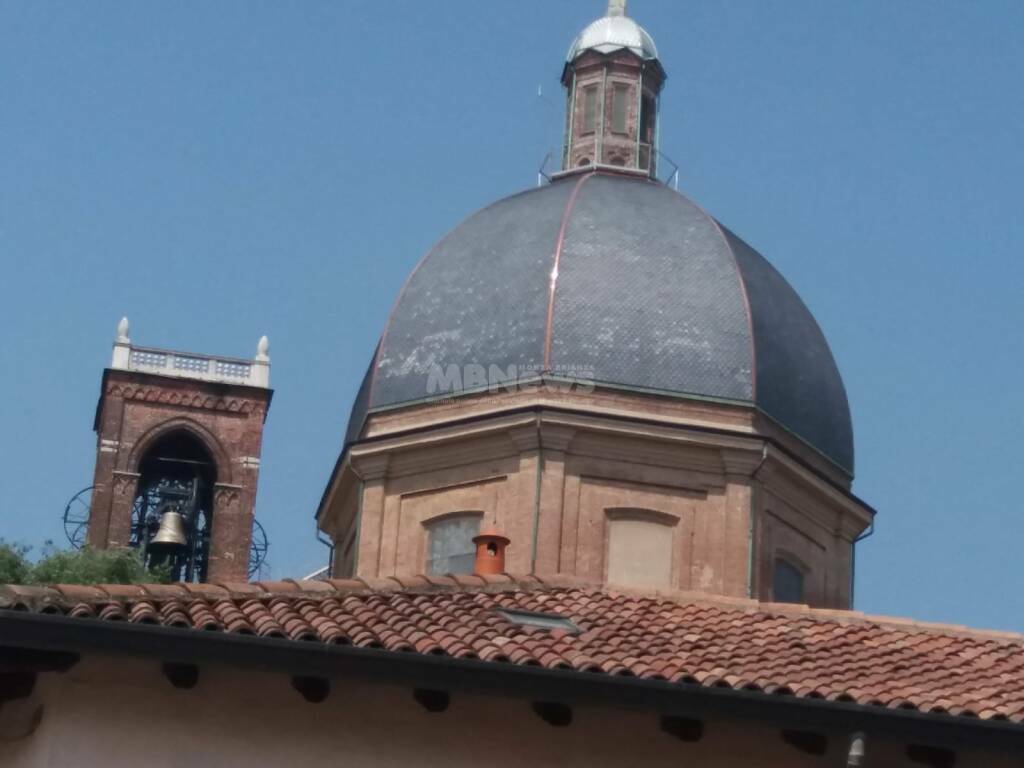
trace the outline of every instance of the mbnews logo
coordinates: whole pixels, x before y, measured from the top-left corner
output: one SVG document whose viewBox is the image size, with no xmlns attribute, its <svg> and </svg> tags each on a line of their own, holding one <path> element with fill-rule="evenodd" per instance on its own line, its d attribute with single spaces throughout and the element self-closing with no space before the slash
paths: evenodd
<svg viewBox="0 0 1024 768">
<path fill-rule="evenodd" d="M 477 363 L 459 365 L 453 363 L 443 367 L 438 364 L 432 365 L 427 375 L 426 387 L 428 396 L 443 394 L 450 395 L 468 392 L 535 392 L 539 391 L 556 392 L 574 391 L 585 394 L 593 391 L 595 379 L 593 369 L 583 366 L 562 365 L 546 370 L 537 365 L 519 366 L 512 364 L 503 368 L 495 364 L 485 365 Z"/>
</svg>

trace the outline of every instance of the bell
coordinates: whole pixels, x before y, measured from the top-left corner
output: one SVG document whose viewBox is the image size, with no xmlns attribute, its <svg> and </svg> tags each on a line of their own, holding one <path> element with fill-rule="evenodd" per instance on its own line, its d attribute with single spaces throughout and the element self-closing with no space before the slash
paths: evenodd
<svg viewBox="0 0 1024 768">
<path fill-rule="evenodd" d="M 183 518 L 179 512 L 173 511 L 167 511 L 161 516 L 159 528 L 149 544 L 151 548 L 174 549 L 184 546 L 187 542 Z"/>
</svg>

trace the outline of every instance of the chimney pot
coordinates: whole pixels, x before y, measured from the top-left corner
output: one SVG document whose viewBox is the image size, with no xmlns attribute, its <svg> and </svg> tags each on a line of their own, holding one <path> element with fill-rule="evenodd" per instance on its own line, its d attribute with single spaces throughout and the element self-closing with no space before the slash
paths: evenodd
<svg viewBox="0 0 1024 768">
<path fill-rule="evenodd" d="M 505 550 L 510 542 L 495 526 L 488 526 L 472 539 L 476 547 L 476 554 L 474 568 L 474 575 L 492 575 L 505 573 Z"/>
</svg>

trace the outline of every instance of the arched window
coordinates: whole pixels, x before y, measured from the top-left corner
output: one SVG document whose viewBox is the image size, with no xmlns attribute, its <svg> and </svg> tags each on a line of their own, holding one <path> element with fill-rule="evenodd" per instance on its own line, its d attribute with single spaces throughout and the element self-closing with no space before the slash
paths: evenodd
<svg viewBox="0 0 1024 768">
<path fill-rule="evenodd" d="M 775 558 L 772 592 L 774 601 L 782 603 L 796 603 L 801 604 L 805 602 L 804 591 L 804 571 L 783 557 Z"/>
<path fill-rule="evenodd" d="M 426 570 L 428 574 L 468 574 L 473 572 L 475 557 L 475 546 L 472 539 L 479 534 L 482 512 L 466 512 L 452 515 L 427 523 L 428 542 L 427 547 L 427 565 Z"/>
<path fill-rule="evenodd" d="M 671 587 L 672 583 L 673 528 L 677 520 L 671 516 L 648 510 L 617 509 L 608 511 L 607 582 L 614 584 L 649 587 Z"/>
<path fill-rule="evenodd" d="M 138 489 L 132 513 L 131 545 L 140 549 L 148 566 L 168 568 L 172 581 L 205 581 L 207 573 L 214 485 L 217 479 L 215 462 L 201 441 L 185 430 L 172 432 L 158 439 L 146 452 L 140 461 Z"/>
</svg>

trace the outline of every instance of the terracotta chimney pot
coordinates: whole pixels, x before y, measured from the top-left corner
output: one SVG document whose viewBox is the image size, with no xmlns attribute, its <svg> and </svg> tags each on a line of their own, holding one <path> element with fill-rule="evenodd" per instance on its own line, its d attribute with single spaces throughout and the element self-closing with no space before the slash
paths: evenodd
<svg viewBox="0 0 1024 768">
<path fill-rule="evenodd" d="M 474 568 L 474 575 L 490 575 L 501 574 L 505 572 L 505 550 L 511 541 L 506 537 L 495 526 L 487 526 L 472 540 L 476 546 L 476 554 Z"/>
</svg>

